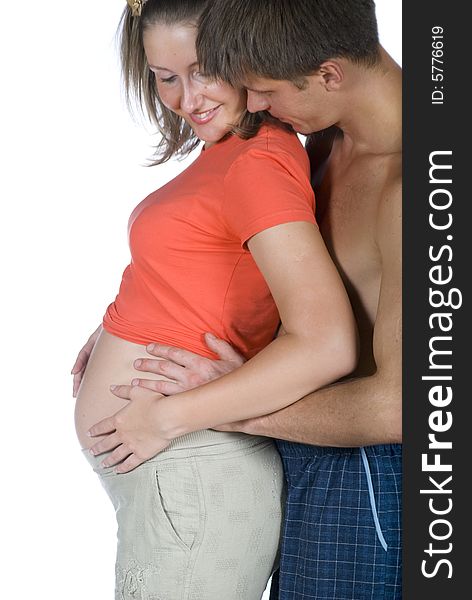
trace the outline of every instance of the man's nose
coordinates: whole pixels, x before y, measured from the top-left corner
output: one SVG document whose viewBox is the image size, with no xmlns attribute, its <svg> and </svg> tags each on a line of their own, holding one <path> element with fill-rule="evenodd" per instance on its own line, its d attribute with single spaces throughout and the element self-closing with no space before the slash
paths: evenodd
<svg viewBox="0 0 472 600">
<path fill-rule="evenodd" d="M 263 96 L 249 90 L 247 92 L 247 108 L 249 112 L 254 113 L 260 111 L 268 110 L 270 108 L 270 104 L 267 99 Z"/>
</svg>

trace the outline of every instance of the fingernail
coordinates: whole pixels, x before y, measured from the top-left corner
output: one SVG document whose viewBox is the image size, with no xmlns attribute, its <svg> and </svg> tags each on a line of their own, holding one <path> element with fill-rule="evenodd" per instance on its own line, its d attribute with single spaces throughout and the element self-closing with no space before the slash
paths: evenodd
<svg viewBox="0 0 472 600">
<path fill-rule="evenodd" d="M 89 452 L 94 456 L 96 455 L 94 454 L 96 454 L 94 449 L 90 448 Z"/>
<path fill-rule="evenodd" d="M 215 340 L 216 338 L 216 336 L 215 335 L 211 333 L 207 333 L 206 336 L 211 339 Z"/>
<path fill-rule="evenodd" d="M 134 386 L 138 386 L 139 384 L 139 379 L 134 379 L 131 381 L 131 385 Z"/>
<path fill-rule="evenodd" d="M 110 388 L 111 391 L 113 391 L 118 387 L 115 385 L 111 385 Z"/>
<path fill-rule="evenodd" d="M 137 368 L 141 367 L 142 363 L 142 360 L 139 359 L 135 361 L 135 367 Z"/>
<path fill-rule="evenodd" d="M 147 347 L 148 350 L 150 351 L 154 351 L 156 346 L 155 344 L 149 344 Z"/>
</svg>

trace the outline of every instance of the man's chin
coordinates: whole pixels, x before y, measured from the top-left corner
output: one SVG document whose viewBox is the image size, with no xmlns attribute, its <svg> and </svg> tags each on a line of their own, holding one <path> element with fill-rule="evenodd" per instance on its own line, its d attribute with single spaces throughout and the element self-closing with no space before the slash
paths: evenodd
<svg viewBox="0 0 472 600">
<path fill-rule="evenodd" d="M 301 125 L 297 125 L 291 124 L 292 128 L 296 131 L 296 133 L 307 136 L 308 135 L 312 133 L 312 129 L 306 126 Z"/>
<path fill-rule="evenodd" d="M 281 120 L 286 124 L 292 127 L 292 128 L 295 132 L 300 134 L 307 135 L 311 133 L 311 129 L 306 125 L 305 125 L 287 120 L 279 119 Z"/>
<path fill-rule="evenodd" d="M 295 132 L 306 136 L 312 133 L 313 130 L 307 125 L 292 122 L 290 120 L 279 117 L 274 117 L 286 125 L 290 126 Z"/>
</svg>

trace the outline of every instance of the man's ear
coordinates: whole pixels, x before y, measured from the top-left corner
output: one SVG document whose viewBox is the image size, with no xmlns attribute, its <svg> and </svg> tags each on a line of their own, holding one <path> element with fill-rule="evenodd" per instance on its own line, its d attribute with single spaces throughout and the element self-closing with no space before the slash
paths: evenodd
<svg viewBox="0 0 472 600">
<path fill-rule="evenodd" d="M 334 91 L 338 90 L 344 79 L 344 70 L 340 62 L 333 60 L 323 62 L 318 71 L 323 80 L 326 91 Z"/>
</svg>

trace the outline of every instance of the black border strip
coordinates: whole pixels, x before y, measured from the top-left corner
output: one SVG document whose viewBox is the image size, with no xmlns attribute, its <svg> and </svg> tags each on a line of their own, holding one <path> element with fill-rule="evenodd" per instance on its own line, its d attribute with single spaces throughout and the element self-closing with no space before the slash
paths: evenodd
<svg viewBox="0 0 472 600">
<path fill-rule="evenodd" d="M 467 217 L 472 191 L 466 187 L 468 172 L 472 172 L 470 138 L 471 100 L 469 96 L 471 27 L 465 13 L 466 2 L 428 0 L 428 2 L 403 2 L 404 140 L 404 243 L 403 247 L 404 291 L 404 375 L 403 380 L 405 484 L 404 491 L 404 598 L 438 600 L 468 597 L 469 543 L 468 537 L 471 526 L 468 465 L 472 454 L 465 441 L 471 438 L 467 405 L 472 401 L 466 373 L 472 370 L 472 353 L 469 349 L 472 334 L 469 294 L 472 251 L 468 240 L 472 238 Z M 426 462 L 452 466 L 450 471 L 427 471 L 422 462 L 422 454 L 427 454 Z M 427 448 L 432 434 L 446 445 L 436 449 Z M 438 168 L 429 173 L 432 162 L 452 169 Z M 433 375 L 452 379 L 422 379 Z M 432 349 L 451 353 L 432 354 Z"/>
</svg>

